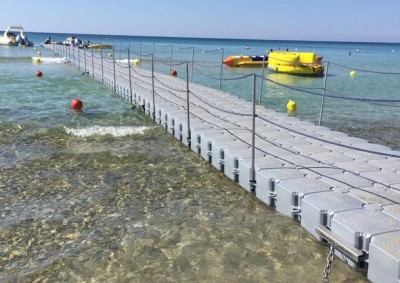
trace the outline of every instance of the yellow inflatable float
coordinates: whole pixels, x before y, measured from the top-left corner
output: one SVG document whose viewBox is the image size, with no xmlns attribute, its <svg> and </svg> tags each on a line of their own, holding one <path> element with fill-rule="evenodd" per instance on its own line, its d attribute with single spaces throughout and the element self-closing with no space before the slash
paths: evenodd
<svg viewBox="0 0 400 283">
<path fill-rule="evenodd" d="M 322 57 L 318 57 L 315 53 L 309 52 L 300 52 L 278 51 L 273 51 L 269 53 L 268 60 L 268 69 L 274 72 L 284 73 L 297 75 L 314 76 L 323 76 L 324 69 L 321 63 Z"/>
</svg>

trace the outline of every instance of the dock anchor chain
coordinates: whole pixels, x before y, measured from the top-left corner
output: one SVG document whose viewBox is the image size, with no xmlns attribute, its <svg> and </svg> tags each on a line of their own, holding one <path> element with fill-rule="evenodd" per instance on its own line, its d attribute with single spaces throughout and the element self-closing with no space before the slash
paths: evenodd
<svg viewBox="0 0 400 283">
<path fill-rule="evenodd" d="M 327 260 L 327 264 L 325 268 L 324 269 L 324 274 L 322 279 L 322 283 L 329 283 L 329 278 L 328 278 L 331 272 L 332 262 L 333 264 L 336 247 L 336 244 L 332 243 L 330 246 L 329 255 L 328 253 Z"/>
</svg>

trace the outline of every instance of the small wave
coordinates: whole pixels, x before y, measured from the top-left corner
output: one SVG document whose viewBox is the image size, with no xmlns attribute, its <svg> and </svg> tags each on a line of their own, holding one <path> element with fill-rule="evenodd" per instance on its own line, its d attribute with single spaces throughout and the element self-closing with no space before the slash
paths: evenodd
<svg viewBox="0 0 400 283">
<path fill-rule="evenodd" d="M 35 63 L 38 60 L 40 60 L 40 62 L 51 63 L 66 63 L 68 60 L 65 58 L 46 57 L 32 57 L 32 59 Z"/>
<path fill-rule="evenodd" d="M 69 134 L 74 135 L 80 137 L 87 137 L 95 135 L 111 135 L 115 137 L 130 136 L 128 135 L 137 134 L 142 134 L 151 127 L 143 126 L 134 127 L 124 126 L 117 127 L 115 126 L 92 126 L 92 127 L 72 129 L 70 128 L 65 128 L 66 132 Z"/>
</svg>

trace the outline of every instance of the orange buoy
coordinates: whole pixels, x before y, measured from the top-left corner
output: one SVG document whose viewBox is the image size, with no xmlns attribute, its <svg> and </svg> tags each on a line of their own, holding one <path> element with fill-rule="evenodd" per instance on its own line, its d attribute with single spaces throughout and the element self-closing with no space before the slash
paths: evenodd
<svg viewBox="0 0 400 283">
<path fill-rule="evenodd" d="M 42 77 L 43 74 L 42 73 L 39 69 L 36 73 L 37 78 L 38 77 Z"/>
<path fill-rule="evenodd" d="M 177 76 L 177 71 L 176 70 L 172 70 L 171 73 L 172 76 Z"/>
<path fill-rule="evenodd" d="M 76 98 L 71 102 L 71 108 L 75 110 L 80 110 L 82 109 L 83 105 L 82 101 Z"/>
</svg>

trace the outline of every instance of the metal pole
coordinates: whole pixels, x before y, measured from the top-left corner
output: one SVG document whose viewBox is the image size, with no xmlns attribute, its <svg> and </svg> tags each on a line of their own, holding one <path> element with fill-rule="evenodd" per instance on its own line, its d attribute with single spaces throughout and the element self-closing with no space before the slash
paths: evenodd
<svg viewBox="0 0 400 283">
<path fill-rule="evenodd" d="M 155 94 L 154 77 L 154 54 L 152 54 L 152 86 L 153 102 L 153 110 L 152 117 L 153 115 L 153 120 L 155 120 Z"/>
<path fill-rule="evenodd" d="M 95 77 L 94 72 L 94 61 L 93 48 L 91 50 L 92 67 L 92 77 L 94 78 Z"/>
<path fill-rule="evenodd" d="M 249 180 L 251 191 L 255 191 L 256 186 L 255 173 L 255 128 L 256 108 L 256 76 L 257 75 L 253 74 L 253 85 L 252 106 L 252 138 L 251 161 L 251 180 Z"/>
<path fill-rule="evenodd" d="M 129 42 L 128 51 L 128 69 L 129 79 L 129 83 L 130 99 L 132 105 L 132 87 L 131 74 L 130 57 L 130 44 Z"/>
<path fill-rule="evenodd" d="M 75 46 L 71 47 L 73 48 L 73 53 L 74 67 L 76 67 L 76 61 L 75 50 Z"/>
<path fill-rule="evenodd" d="M 319 119 L 319 126 L 323 125 L 322 124 L 322 120 L 324 104 L 325 96 L 326 92 L 327 78 L 329 65 L 329 61 L 326 62 L 326 67 L 324 79 L 323 90 L 323 94 L 321 100 L 320 114 Z"/>
<path fill-rule="evenodd" d="M 221 60 L 220 75 L 220 79 L 219 88 L 221 91 L 222 87 L 222 72 L 223 66 L 224 52 L 224 48 L 221 48 L 222 51 L 221 56 Z"/>
<path fill-rule="evenodd" d="M 77 47 L 78 57 L 78 70 L 80 70 L 80 52 L 79 47 Z"/>
<path fill-rule="evenodd" d="M 172 56 L 173 49 L 172 51 L 173 48 L 173 45 L 171 43 L 170 48 L 170 69 L 169 73 L 171 74 L 172 70 L 172 60 L 173 56 L 172 58 L 173 54 Z"/>
<path fill-rule="evenodd" d="M 86 75 L 86 47 L 84 47 L 84 71 Z"/>
<path fill-rule="evenodd" d="M 190 123 L 190 119 L 189 96 L 189 84 L 188 67 L 188 62 L 186 62 L 186 84 L 187 102 L 187 141 L 188 147 L 191 147 L 191 132 Z"/>
<path fill-rule="evenodd" d="M 101 80 L 104 84 L 104 77 L 103 62 L 103 58 L 102 45 L 100 45 L 101 65 Z"/>
<path fill-rule="evenodd" d="M 113 74 L 114 78 L 113 89 L 115 93 L 116 91 L 116 75 L 115 60 L 115 53 L 114 49 L 115 51 L 114 45 L 112 48 L 113 54 L 112 52 L 113 68 Z"/>
<path fill-rule="evenodd" d="M 265 70 L 265 64 L 266 56 L 265 53 L 263 58 L 262 73 L 262 77 L 263 79 L 261 81 L 260 88 L 259 105 L 261 105 L 262 101 L 263 86 L 264 82 Z"/>
<path fill-rule="evenodd" d="M 191 83 L 193 80 L 193 75 L 194 61 L 194 45 L 192 48 L 192 59 L 191 74 Z"/>
<path fill-rule="evenodd" d="M 139 43 L 139 62 L 141 63 L 142 62 L 141 53 L 141 43 Z"/>
</svg>

